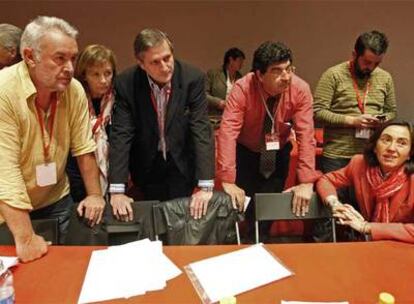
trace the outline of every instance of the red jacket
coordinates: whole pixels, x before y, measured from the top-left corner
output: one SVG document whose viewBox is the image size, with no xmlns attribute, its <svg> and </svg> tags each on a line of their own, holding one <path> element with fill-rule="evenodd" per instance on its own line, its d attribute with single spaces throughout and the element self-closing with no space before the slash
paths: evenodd
<svg viewBox="0 0 414 304">
<path fill-rule="evenodd" d="M 361 213 L 366 220 L 370 221 L 375 211 L 375 201 L 369 184 L 366 176 L 367 164 L 362 155 L 355 155 L 347 166 L 339 170 L 327 174 L 320 178 L 316 184 L 317 190 L 323 201 L 328 195 L 336 195 L 336 189 L 341 187 L 352 186 L 355 191 L 355 195 L 361 211 Z M 414 243 L 414 174 L 411 174 L 408 179 L 399 192 L 398 192 L 390 199 L 389 213 L 390 223 L 371 223 L 371 232 L 373 240 L 391 239 Z"/>
<path fill-rule="evenodd" d="M 260 151 L 264 141 L 262 132 L 263 124 L 266 113 L 260 93 L 259 83 L 254 73 L 249 73 L 236 82 L 227 100 L 220 127 L 217 140 L 217 176 L 220 181 L 234 183 L 236 178 L 236 141 L 254 152 Z M 275 114 L 275 119 L 280 139 L 281 149 L 287 141 L 292 127 L 295 131 L 299 150 L 298 165 L 296 169 L 299 183 L 314 182 L 319 175 L 315 171 L 315 146 L 312 103 L 313 103 L 312 95 L 308 84 L 297 76 L 293 74 L 291 86 L 281 96 L 279 105 Z"/>
</svg>

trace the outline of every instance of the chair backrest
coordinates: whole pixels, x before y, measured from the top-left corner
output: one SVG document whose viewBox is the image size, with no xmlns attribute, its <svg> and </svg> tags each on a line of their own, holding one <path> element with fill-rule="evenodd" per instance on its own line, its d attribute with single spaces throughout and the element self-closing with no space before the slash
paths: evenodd
<svg viewBox="0 0 414 304">
<path fill-rule="evenodd" d="M 152 209 L 155 204 L 159 203 L 159 201 L 136 201 L 131 204 L 133 211 L 134 217 L 133 221 L 129 222 L 123 222 L 119 221 L 114 218 L 108 221 L 105 227 L 106 231 L 108 234 L 108 245 L 118 245 L 134 241 L 140 239 L 146 238 L 155 239 L 153 213 Z"/>
<path fill-rule="evenodd" d="M 154 220 L 154 228 L 156 235 L 161 237 L 165 244 L 171 245 L 222 244 L 228 244 L 236 242 L 240 243 L 236 224 L 243 216 L 233 209 L 230 197 L 226 194 L 219 191 L 215 191 L 208 205 L 207 214 L 200 219 L 194 220 L 190 214 L 190 198 L 180 198 L 158 203 L 153 206 Z"/>
<path fill-rule="evenodd" d="M 292 205 L 293 193 L 290 192 L 286 193 L 256 193 L 255 198 L 255 219 L 260 221 L 265 220 L 287 220 L 310 219 L 332 218 L 331 210 L 321 203 L 318 197 L 315 193 L 312 196 L 309 207 L 309 211 L 304 217 L 297 217 L 292 212 Z"/>
<path fill-rule="evenodd" d="M 309 207 L 309 212 L 304 216 L 298 217 L 292 213 L 292 205 L 293 193 L 255 193 L 255 210 L 256 232 L 256 243 L 259 239 L 258 231 L 259 233 L 258 225 L 258 221 L 271 220 L 289 220 L 324 219 L 331 219 L 332 223 L 333 240 L 336 241 L 335 230 L 335 223 L 330 208 L 322 204 L 317 194 L 313 192 Z"/>
<path fill-rule="evenodd" d="M 42 236 L 46 241 L 50 241 L 53 245 L 58 243 L 58 224 L 57 220 L 53 219 L 40 219 L 38 220 L 32 220 L 32 225 L 34 230 L 36 234 Z M 0 227 L 0 245 L 14 245 L 14 240 L 13 236 L 8 227 L 6 223 L 3 223 Z"/>
</svg>

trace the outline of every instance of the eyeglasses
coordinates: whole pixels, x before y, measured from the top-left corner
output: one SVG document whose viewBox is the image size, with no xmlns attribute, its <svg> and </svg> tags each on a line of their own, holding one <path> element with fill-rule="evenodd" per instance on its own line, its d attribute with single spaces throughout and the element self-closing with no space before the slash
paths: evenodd
<svg viewBox="0 0 414 304">
<path fill-rule="evenodd" d="M 294 73 L 296 71 L 296 67 L 292 65 L 290 65 L 285 68 L 273 67 L 270 71 L 269 69 L 269 73 L 276 77 L 278 77 L 282 75 L 285 71 L 288 74 Z"/>
</svg>

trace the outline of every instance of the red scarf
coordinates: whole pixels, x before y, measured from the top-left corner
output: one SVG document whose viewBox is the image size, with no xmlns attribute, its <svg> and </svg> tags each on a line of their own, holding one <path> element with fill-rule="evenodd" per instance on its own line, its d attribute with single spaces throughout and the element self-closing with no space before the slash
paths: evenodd
<svg viewBox="0 0 414 304">
<path fill-rule="evenodd" d="M 404 170 L 406 169 L 404 165 L 398 169 L 391 172 L 389 176 L 385 180 L 379 166 L 372 167 L 368 167 L 367 174 L 366 172 L 368 182 L 371 187 L 371 191 L 374 196 L 375 201 L 376 201 L 374 214 L 370 221 L 388 223 L 390 219 L 389 218 L 389 212 L 390 198 L 403 187 L 404 184 L 407 180 L 407 175 Z"/>
</svg>

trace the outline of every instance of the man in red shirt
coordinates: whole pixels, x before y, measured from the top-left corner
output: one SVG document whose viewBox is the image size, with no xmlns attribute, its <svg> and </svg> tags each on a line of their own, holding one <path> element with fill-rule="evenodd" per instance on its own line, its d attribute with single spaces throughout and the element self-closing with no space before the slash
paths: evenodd
<svg viewBox="0 0 414 304">
<path fill-rule="evenodd" d="M 235 83 L 233 89 L 228 98 L 218 136 L 218 156 L 217 175 L 222 184 L 224 191 L 231 196 L 234 206 L 243 209 L 245 194 L 251 196 L 258 192 L 281 192 L 287 175 L 290 151 L 292 146 L 289 140 L 292 128 L 295 132 L 298 148 L 299 158 L 297 168 L 298 185 L 288 190 L 294 193 L 292 212 L 299 216 L 305 214 L 308 210 L 309 203 L 313 190 L 313 184 L 319 175 L 315 172 L 315 147 L 312 102 L 312 95 L 308 84 L 300 78 L 294 74 L 291 50 L 279 42 L 265 42 L 256 50 L 254 54 L 252 71 Z M 273 169 L 262 171 L 262 163 L 266 156 L 273 158 Z"/>
</svg>

